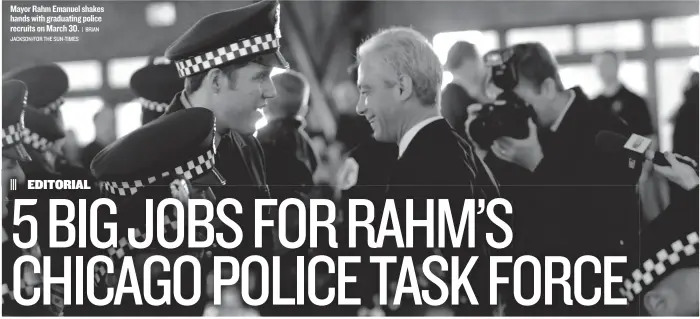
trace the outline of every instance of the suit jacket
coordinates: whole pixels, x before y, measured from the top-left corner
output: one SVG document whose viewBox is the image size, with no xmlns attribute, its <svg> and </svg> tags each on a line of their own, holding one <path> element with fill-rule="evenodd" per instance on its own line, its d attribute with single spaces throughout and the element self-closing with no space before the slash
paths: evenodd
<svg viewBox="0 0 700 319">
<path fill-rule="evenodd" d="M 269 251 L 265 244 L 271 244 L 270 240 L 264 240 L 264 247 L 263 251 L 254 248 L 254 200 L 270 198 L 270 193 L 266 182 L 265 161 L 262 147 L 256 138 L 251 135 L 245 136 L 232 131 L 223 135 L 217 149 L 215 166 L 226 180 L 226 186 L 211 187 L 218 200 L 225 198 L 235 198 L 242 204 L 243 214 L 235 214 L 233 208 L 229 205 L 225 211 L 229 218 L 237 222 L 244 232 L 243 241 L 239 247 L 230 252 L 232 255 L 243 258 L 255 254 L 260 254 L 267 256 Z M 181 100 L 182 91 L 175 96 L 164 116 L 174 113 L 185 108 Z M 226 239 L 231 240 L 231 234 L 225 234 Z"/>
<path fill-rule="evenodd" d="M 487 174 L 483 165 L 467 142 L 458 135 L 443 118 L 424 126 L 414 137 L 391 171 L 385 197 L 389 199 L 394 199 L 403 234 L 406 234 L 406 199 L 413 199 L 413 212 L 415 220 L 425 220 L 427 216 L 426 199 L 436 199 L 432 213 L 436 226 L 439 222 L 437 205 L 437 199 L 449 199 L 453 222 L 458 226 L 465 199 L 491 199 L 498 196 L 497 187 Z M 445 235 L 447 248 L 441 249 L 426 248 L 427 233 L 419 227 L 414 233 L 413 249 L 396 249 L 396 242 L 391 236 L 386 239 L 381 250 L 392 255 L 413 257 L 414 263 L 421 264 L 423 259 L 430 255 L 441 254 L 448 260 L 453 256 L 459 256 L 461 269 L 465 266 L 471 256 L 479 256 L 479 260 L 472 270 L 469 277 L 480 306 L 471 306 L 464 304 L 454 308 L 458 315 L 490 315 L 490 308 L 488 304 L 488 262 L 486 257 L 489 253 L 486 245 L 484 232 L 491 230 L 486 228 L 488 224 L 486 214 L 478 215 L 475 230 L 476 247 L 469 249 L 467 243 L 468 233 L 466 231 L 460 248 L 450 248 L 451 242 L 449 235 Z M 428 306 L 415 307 L 411 298 L 403 298 L 401 308 L 396 311 L 397 315 L 416 314 L 426 310 Z M 400 269 L 400 262 L 398 267 L 389 269 L 389 282 L 397 281 Z M 382 213 L 375 207 L 375 216 Z M 434 233 L 436 246 L 438 232 Z"/>
</svg>

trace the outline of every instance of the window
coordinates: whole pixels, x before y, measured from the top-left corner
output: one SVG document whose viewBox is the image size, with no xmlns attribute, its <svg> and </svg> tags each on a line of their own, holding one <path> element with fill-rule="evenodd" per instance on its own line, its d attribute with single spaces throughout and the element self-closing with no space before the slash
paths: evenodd
<svg viewBox="0 0 700 319">
<path fill-rule="evenodd" d="M 482 55 L 491 50 L 499 48 L 499 42 L 498 33 L 495 31 L 486 31 L 471 30 L 467 31 L 445 32 L 436 34 L 433 39 L 433 48 L 443 65 L 445 64 L 449 50 L 457 41 L 466 41 L 475 45 L 480 54 Z"/>
<path fill-rule="evenodd" d="M 590 64 L 568 64 L 560 67 L 560 74 L 564 87 L 567 89 L 571 88 L 575 86 L 580 86 L 584 93 L 591 98 L 593 98 L 599 94 L 602 89 L 595 67 Z"/>
<path fill-rule="evenodd" d="M 151 3 L 147 5 L 146 10 L 146 20 L 149 26 L 154 27 L 165 27 L 170 26 L 174 24 L 176 20 L 176 9 L 174 4 L 169 2 L 164 2 L 160 3 Z"/>
<path fill-rule="evenodd" d="M 96 60 L 88 60 L 84 61 L 79 61 L 61 62 L 57 63 L 67 73 L 69 81 L 69 91 L 92 90 L 101 88 L 103 84 L 102 81 L 102 67 L 100 62 Z"/>
<path fill-rule="evenodd" d="M 573 64 L 565 65 L 560 67 L 560 76 L 566 89 L 575 86 L 581 86 L 582 90 L 592 99 L 601 93 L 603 86 L 600 80 L 595 66 L 589 63 L 584 64 Z M 631 60 L 629 61 L 623 61 L 619 72 L 619 76 L 622 83 L 632 91 L 641 96 L 645 96 L 648 91 L 648 86 L 646 74 L 646 66 L 643 60 Z"/>
<path fill-rule="evenodd" d="M 657 78 L 656 80 L 657 84 L 658 109 L 657 107 L 660 147 L 660 151 L 672 151 L 672 142 L 673 126 L 672 119 L 683 100 L 683 91 L 688 81 L 691 70 L 689 66 L 691 59 L 689 56 L 684 58 L 671 58 L 658 60 L 656 64 Z"/>
<path fill-rule="evenodd" d="M 615 50 L 641 50 L 644 46 L 643 23 L 637 19 L 631 21 L 620 21 L 600 23 L 584 24 L 578 25 L 576 29 L 576 34 L 579 51 L 585 53 L 594 53 L 608 49 Z"/>
<path fill-rule="evenodd" d="M 107 67 L 109 86 L 113 88 L 122 88 L 129 87 L 131 76 L 139 69 L 147 65 L 148 61 L 148 57 L 133 57 L 129 58 L 123 58 L 113 59 L 108 62 Z"/>
<path fill-rule="evenodd" d="M 95 126 L 93 120 L 94 115 L 105 105 L 102 99 L 98 97 L 85 97 L 81 98 L 66 98 L 64 103 L 61 107 L 61 111 L 62 119 L 64 123 L 66 132 L 69 130 L 74 131 L 78 145 L 82 147 L 90 143 L 94 140 L 96 135 L 95 130 Z"/>
<path fill-rule="evenodd" d="M 573 53 L 573 31 L 571 26 L 566 25 L 564 26 L 555 26 L 528 28 L 513 29 L 506 31 L 506 43 L 508 46 L 527 42 L 540 42 L 554 55 L 563 55 Z"/>
<path fill-rule="evenodd" d="M 653 33 L 653 42 L 656 47 L 675 47 L 698 46 L 700 41 L 700 16 L 696 15 L 695 16 L 673 17 L 655 19 L 652 23 Z"/>
<path fill-rule="evenodd" d="M 118 105 L 115 109 L 116 131 L 116 137 L 120 138 L 128 134 L 141 126 L 141 122 L 142 106 L 138 101 L 134 100 L 129 102 Z"/>
</svg>

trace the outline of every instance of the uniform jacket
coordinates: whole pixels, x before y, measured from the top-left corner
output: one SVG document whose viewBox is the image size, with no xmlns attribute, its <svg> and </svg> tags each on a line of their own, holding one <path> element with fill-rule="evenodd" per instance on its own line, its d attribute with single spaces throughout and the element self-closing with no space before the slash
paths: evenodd
<svg viewBox="0 0 700 319">
<path fill-rule="evenodd" d="M 254 248 L 254 216 L 255 210 L 254 199 L 270 199 L 270 193 L 266 181 L 265 159 L 261 145 L 253 135 L 245 136 L 232 131 L 223 136 L 216 150 L 216 167 L 226 180 L 226 186 L 211 187 L 218 200 L 225 198 L 235 198 L 241 203 L 243 210 L 242 215 L 235 215 L 232 207 L 228 206 L 226 210 L 228 216 L 238 224 L 244 232 L 243 243 L 230 254 L 239 257 L 244 257 L 254 254 L 264 253 Z M 185 108 L 181 97 L 183 93 L 177 93 L 163 117 Z"/>
</svg>

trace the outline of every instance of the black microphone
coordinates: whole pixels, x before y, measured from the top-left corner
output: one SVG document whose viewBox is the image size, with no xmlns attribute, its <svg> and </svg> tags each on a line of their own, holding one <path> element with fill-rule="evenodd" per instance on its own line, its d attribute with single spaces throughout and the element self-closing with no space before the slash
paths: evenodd
<svg viewBox="0 0 700 319">
<path fill-rule="evenodd" d="M 651 145 L 651 140 L 643 136 L 636 134 L 632 134 L 628 139 L 622 135 L 611 131 L 603 130 L 596 135 L 596 147 L 601 151 L 608 154 L 613 155 L 625 156 L 625 153 L 629 154 L 630 152 L 653 162 L 655 164 L 662 166 L 671 166 L 663 153 L 649 149 Z M 697 164 L 682 158 L 676 157 L 677 160 L 690 166 L 697 170 Z"/>
</svg>

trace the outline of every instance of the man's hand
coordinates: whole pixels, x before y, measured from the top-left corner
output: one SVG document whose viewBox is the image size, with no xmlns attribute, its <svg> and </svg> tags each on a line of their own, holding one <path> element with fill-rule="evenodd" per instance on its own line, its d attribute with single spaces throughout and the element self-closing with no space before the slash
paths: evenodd
<svg viewBox="0 0 700 319">
<path fill-rule="evenodd" d="M 465 129 L 465 133 L 470 143 L 473 147 L 476 154 L 479 158 L 483 160 L 487 154 L 488 150 L 483 149 L 476 143 L 475 143 L 470 134 L 469 127 L 483 107 L 480 103 L 475 103 L 467 106 L 467 119 L 464 124 Z"/>
<path fill-rule="evenodd" d="M 676 159 L 677 157 L 682 158 L 692 163 L 697 167 L 697 163 L 690 158 L 668 152 L 664 153 L 667 160 L 672 166 L 661 166 L 654 163 L 654 170 L 665 177 L 670 181 L 680 186 L 686 190 L 691 190 L 698 186 L 700 178 L 692 166 L 680 162 Z"/>
<path fill-rule="evenodd" d="M 532 119 L 528 120 L 529 133 L 528 137 L 521 140 L 510 137 L 502 137 L 496 140 L 492 146 L 491 149 L 498 158 L 515 164 L 531 171 L 534 171 L 539 164 L 543 157 L 541 146 L 539 143 L 537 133 L 537 127 Z"/>
</svg>

